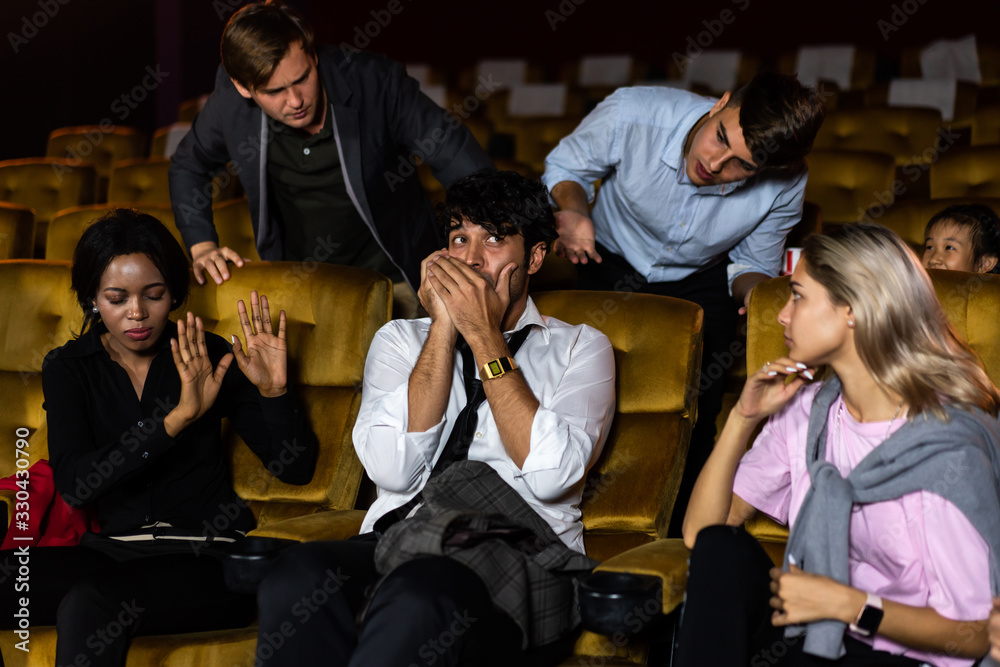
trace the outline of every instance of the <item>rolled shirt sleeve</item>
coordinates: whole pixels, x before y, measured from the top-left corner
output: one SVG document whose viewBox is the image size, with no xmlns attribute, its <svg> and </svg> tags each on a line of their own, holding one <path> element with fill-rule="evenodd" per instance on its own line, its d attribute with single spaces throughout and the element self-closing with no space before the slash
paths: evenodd
<svg viewBox="0 0 1000 667">
<path fill-rule="evenodd" d="M 791 229 L 801 220 L 804 207 L 804 195 L 808 172 L 804 166 L 796 178 L 789 180 L 789 186 L 776 197 L 772 208 L 756 228 L 736 245 L 728 255 L 732 263 L 727 267 L 730 290 L 734 279 L 741 274 L 749 272 L 758 272 L 774 277 L 779 273 L 786 238 Z"/>
<path fill-rule="evenodd" d="M 377 332 L 367 356 L 361 406 L 353 433 L 355 449 L 366 472 L 379 489 L 399 494 L 414 495 L 428 479 L 447 426 L 446 417 L 426 432 L 408 433 L 408 381 L 421 349 L 394 323 L 390 322 Z"/>
</svg>

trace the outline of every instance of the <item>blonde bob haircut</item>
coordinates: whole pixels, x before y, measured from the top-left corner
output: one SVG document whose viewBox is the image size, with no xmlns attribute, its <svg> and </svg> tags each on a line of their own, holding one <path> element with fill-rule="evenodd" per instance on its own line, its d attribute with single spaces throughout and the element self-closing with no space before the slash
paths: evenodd
<svg viewBox="0 0 1000 667">
<path fill-rule="evenodd" d="M 948 419 L 943 407 L 949 403 L 968 411 L 976 407 L 996 416 L 1000 404 L 1000 394 L 981 366 L 977 356 L 958 336 L 943 311 L 929 276 L 914 253 L 898 235 L 883 226 L 849 223 L 830 235 L 814 235 L 806 240 L 802 254 L 805 271 L 825 288 L 834 304 L 848 306 L 853 310 L 855 344 L 860 358 L 879 385 L 900 395 L 909 407 L 910 418 L 927 411 L 942 420 Z"/>
</svg>

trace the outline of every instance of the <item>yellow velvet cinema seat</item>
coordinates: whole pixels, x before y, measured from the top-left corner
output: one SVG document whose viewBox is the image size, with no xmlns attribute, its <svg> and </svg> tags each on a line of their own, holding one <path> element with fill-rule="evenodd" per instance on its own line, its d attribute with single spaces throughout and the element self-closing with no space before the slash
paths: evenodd
<svg viewBox="0 0 1000 667">
<path fill-rule="evenodd" d="M 42 408 L 41 369 L 45 355 L 71 338 L 73 331 L 78 332 L 82 319 L 82 312 L 70 289 L 69 263 L 34 260 L 13 259 L 0 261 L 0 405 L 0 429 L 12 435 L 20 428 L 28 428 L 29 458 L 31 463 L 48 458 L 46 437 L 47 433 L 45 414 Z M 0 478 L 13 475 L 15 468 L 14 437 L 0 441 Z"/>
<path fill-rule="evenodd" d="M 955 197 L 1000 197 L 1000 145 L 955 149 L 941 154 L 938 161 L 930 166 L 930 194 L 932 199 Z"/>
<path fill-rule="evenodd" d="M 351 433 L 360 403 L 360 389 L 367 350 L 374 333 L 390 318 L 391 282 L 372 271 L 323 264 L 310 266 L 308 271 L 295 271 L 296 264 L 255 262 L 233 272 L 233 278 L 220 287 L 210 281 L 204 286 L 194 286 L 185 308 L 201 314 L 209 330 L 227 337 L 234 332 L 242 336 L 235 306 L 237 298 L 247 300 L 253 287 L 268 295 L 272 305 L 286 311 L 291 374 L 321 447 L 314 479 L 306 486 L 285 485 L 270 474 L 235 434 L 225 428 L 223 437 L 231 443 L 234 486 L 256 515 L 259 527 L 255 533 L 298 539 L 341 537 L 357 532 L 364 512 L 353 510 L 363 471 L 352 447 Z M 63 262 L 26 261 L 0 261 L 0 397 L 5 407 L 0 413 L 0 427 L 13 435 L 18 427 L 28 428 L 31 462 L 47 456 L 45 416 L 42 406 L 40 371 L 45 353 L 69 339 L 78 329 L 82 314 L 70 290 L 69 263 Z M 257 632 L 251 628 L 226 632 L 139 638 L 130 651 L 128 665 L 175 664 L 208 666 L 246 664 L 253 651 Z M 27 655 L 27 665 L 54 665 L 55 629 L 38 627 L 31 630 L 32 651 Z M 14 472 L 14 435 L 1 443 L 0 477 Z M 8 664 L 23 664 L 23 654 L 15 651 L 13 633 L 0 633 L 0 648 Z M 307 518 L 317 513 L 329 515 L 320 530 L 307 520 L 285 529 L 281 521 L 293 517 Z"/>
<path fill-rule="evenodd" d="M 169 229 L 176 240 L 184 247 L 182 236 L 176 224 L 172 208 L 165 204 L 109 203 L 75 207 L 61 211 L 55 216 L 50 224 L 45 247 L 45 258 L 55 260 L 71 260 L 75 247 L 87 226 L 113 208 L 120 207 L 130 208 L 157 218 Z M 260 260 L 256 250 L 248 207 L 245 198 L 226 201 L 213 207 L 214 218 L 221 245 L 232 248 L 242 256 L 254 261 Z"/>
<path fill-rule="evenodd" d="M 872 151 L 892 155 L 897 166 L 909 162 L 925 163 L 938 154 L 935 145 L 941 123 L 941 116 L 937 110 L 926 108 L 877 108 L 834 112 L 827 116 L 814 141 L 814 149 Z"/>
<path fill-rule="evenodd" d="M 34 210 L 35 228 L 34 253 L 39 257 L 43 252 L 48 223 L 57 211 L 74 206 L 93 203 L 96 197 L 97 173 L 93 164 L 71 160 L 55 158 L 26 158 L 0 162 L 0 200 L 28 207 Z"/>
<path fill-rule="evenodd" d="M 1000 308 L 1000 275 L 931 270 L 930 274 L 937 294 L 952 325 L 977 353 L 985 369 L 994 382 L 1000 381 L 1000 327 L 994 315 Z M 599 566 L 597 571 L 626 572 L 660 577 L 663 587 L 663 614 L 669 614 L 682 603 L 687 579 L 687 560 L 689 553 L 680 539 L 664 539 L 636 548 L 610 559 Z M 759 368 L 767 361 L 787 354 L 782 327 L 777 321 L 777 314 L 788 300 L 790 278 L 786 276 L 760 283 L 752 294 L 748 315 L 747 348 L 747 368 Z M 756 537 L 776 564 L 782 561 L 788 534 L 787 528 L 759 515 L 746 524 L 747 531 Z"/>
<path fill-rule="evenodd" d="M 170 205 L 168 170 L 171 162 L 168 158 L 137 158 L 116 163 L 112 170 L 108 190 L 107 201 Z M 227 170 L 214 178 L 211 187 L 201 194 L 206 200 L 218 203 L 239 197 L 240 181 Z"/>
<path fill-rule="evenodd" d="M 108 191 L 108 201 L 117 202 L 129 202 L 147 204 L 170 204 L 168 174 L 170 160 L 165 158 L 135 158 L 122 161 L 113 165 Z"/>
<path fill-rule="evenodd" d="M 805 193 L 805 200 L 821 207 L 824 224 L 843 224 L 859 220 L 869 208 L 880 203 L 887 204 L 894 201 L 894 180 L 895 164 L 892 156 L 884 153 L 840 150 L 814 150 L 805 158 L 810 170 Z"/>
<path fill-rule="evenodd" d="M 353 508 L 363 473 L 352 446 L 351 433 L 360 403 L 360 392 L 367 350 L 376 331 L 390 319 L 391 281 L 374 272 L 343 266 L 314 264 L 304 267 L 292 262 L 253 262 L 231 270 L 232 278 L 220 286 L 211 281 L 194 287 L 185 309 L 201 314 L 207 329 L 227 338 L 233 334 L 243 336 L 235 304 L 241 298 L 248 302 L 251 288 L 266 294 L 274 310 L 286 310 L 290 373 L 320 444 L 320 456 L 312 482 L 304 486 L 286 485 L 268 473 L 249 449 L 241 444 L 233 454 L 234 485 L 239 495 L 250 504 L 258 520 L 258 531 L 271 530 L 274 522 L 330 509 L 347 510 Z M 315 539 L 314 534 L 285 531 L 279 536 Z"/>
<path fill-rule="evenodd" d="M 148 142 L 146 134 L 138 128 L 109 124 L 66 127 L 55 129 L 49 135 L 46 152 L 47 157 L 62 158 L 91 161 L 95 166 L 98 174 L 99 199 L 103 201 L 103 195 L 107 192 L 108 182 L 113 165 L 118 161 L 145 156 Z"/>
<path fill-rule="evenodd" d="M 587 323 L 607 334 L 615 351 L 617 403 L 613 426 L 601 457 L 589 475 L 583 503 L 584 540 L 589 556 L 603 561 L 638 545 L 651 543 L 665 536 L 686 458 L 692 425 L 696 417 L 696 401 L 700 369 L 702 313 L 697 305 L 683 300 L 626 292 L 597 292 L 567 291 L 533 294 L 539 311 L 570 323 Z M 576 644 L 574 656 L 565 665 L 592 664 L 615 665 L 645 660 L 650 647 L 610 642 L 600 635 L 584 632 Z"/>
<path fill-rule="evenodd" d="M 33 251 L 34 227 L 34 211 L 28 207 L 0 201 L 0 259 L 31 259 Z"/>
<path fill-rule="evenodd" d="M 686 458 L 691 429 L 696 416 L 697 384 L 700 366 L 702 313 L 698 305 L 678 299 L 625 292 L 556 291 L 532 295 L 540 312 L 572 324 L 588 323 L 606 334 L 614 347 L 616 362 L 616 410 L 613 426 L 600 460 L 590 474 L 583 504 L 584 538 L 588 554 L 599 560 L 665 535 Z"/>
</svg>

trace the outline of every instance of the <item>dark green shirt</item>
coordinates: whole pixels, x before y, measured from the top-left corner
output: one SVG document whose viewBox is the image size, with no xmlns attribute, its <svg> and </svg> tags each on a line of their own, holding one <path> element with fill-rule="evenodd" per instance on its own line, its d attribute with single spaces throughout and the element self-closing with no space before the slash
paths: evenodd
<svg viewBox="0 0 1000 667">
<path fill-rule="evenodd" d="M 284 259 L 291 261 L 312 261 L 349 265 L 378 271 L 396 282 L 402 280 L 402 275 L 381 248 L 348 195 L 332 127 L 331 112 L 328 106 L 325 122 L 320 132 L 314 135 L 277 123 L 272 123 L 267 166 L 272 199 L 282 224 Z"/>
</svg>

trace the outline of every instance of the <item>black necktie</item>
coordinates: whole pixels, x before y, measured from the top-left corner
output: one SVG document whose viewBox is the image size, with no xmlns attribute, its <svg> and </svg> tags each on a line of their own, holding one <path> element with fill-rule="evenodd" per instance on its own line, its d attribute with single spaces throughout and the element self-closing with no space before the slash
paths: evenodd
<svg viewBox="0 0 1000 667">
<path fill-rule="evenodd" d="M 478 409 L 486 397 L 482 381 L 476 378 L 476 363 L 470 347 L 460 334 L 456 342 L 456 347 L 461 353 L 463 361 L 463 376 L 467 397 L 467 404 L 459 414 L 441 453 L 431 472 L 431 478 L 438 475 L 454 462 L 467 459 L 469 449 L 475 434 L 478 421 Z M 405 518 L 422 499 L 422 491 L 402 506 L 385 514 L 375 522 L 374 529 L 376 533 L 382 534 L 392 525 Z M 515 332 L 508 343 L 510 356 L 514 357 L 526 338 L 531 328 L 530 324 Z"/>
</svg>

